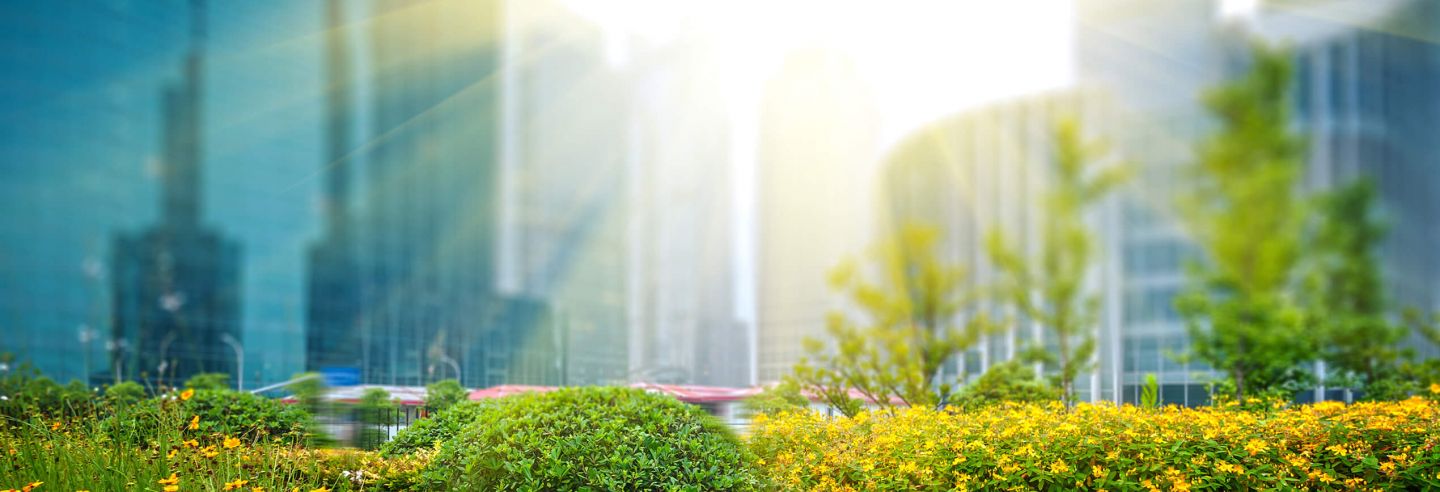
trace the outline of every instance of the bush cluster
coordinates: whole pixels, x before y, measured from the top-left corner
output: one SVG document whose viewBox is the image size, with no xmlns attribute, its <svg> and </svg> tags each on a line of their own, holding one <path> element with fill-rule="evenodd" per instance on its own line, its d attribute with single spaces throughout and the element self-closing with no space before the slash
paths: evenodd
<svg viewBox="0 0 1440 492">
<path fill-rule="evenodd" d="M 887 414 L 862 413 L 853 418 L 829 419 L 813 412 L 789 412 L 774 416 L 760 416 L 753 425 L 749 443 L 766 472 L 785 489 L 804 490 L 1417 490 L 1440 488 L 1440 407 L 1433 401 L 1415 398 L 1401 402 L 1346 404 L 1327 402 L 1286 409 L 1254 411 L 1210 407 L 1149 409 L 1082 404 L 1068 410 L 1061 405 L 1005 404 L 962 413 L 918 408 Z"/>
<path fill-rule="evenodd" d="M 192 390 L 191 397 L 179 402 L 175 393 L 154 397 L 125 408 L 120 408 L 101 423 L 102 430 L 116 440 L 139 443 L 149 441 L 162 432 L 161 427 L 168 424 L 164 418 L 166 405 L 178 405 L 179 412 L 191 418 L 199 417 L 197 424 L 201 432 L 242 437 L 248 440 L 279 439 L 288 443 L 303 442 L 310 419 L 309 414 L 297 405 L 288 405 L 279 401 L 247 393 L 228 390 Z"/>
<path fill-rule="evenodd" d="M 444 444 L 425 473 L 428 480 L 451 490 L 749 490 L 761 487 L 761 478 L 751 466 L 751 457 L 740 442 L 728 429 L 697 407 L 635 388 L 567 388 L 544 394 L 532 393 L 504 398 L 479 411 L 459 436 Z"/>
<path fill-rule="evenodd" d="M 424 449 L 431 449 L 459 435 L 466 425 L 477 420 L 485 407 L 485 403 L 468 401 L 456 404 L 427 418 L 421 419 L 409 425 L 380 447 L 380 453 L 387 457 L 407 456 Z"/>
</svg>

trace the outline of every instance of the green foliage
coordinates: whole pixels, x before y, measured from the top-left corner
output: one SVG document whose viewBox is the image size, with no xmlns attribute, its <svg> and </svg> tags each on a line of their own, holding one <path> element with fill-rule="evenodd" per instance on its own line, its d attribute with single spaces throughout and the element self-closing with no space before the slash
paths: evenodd
<svg viewBox="0 0 1440 492">
<path fill-rule="evenodd" d="M 197 390 L 189 400 L 177 401 L 182 415 L 199 418 L 197 431 L 207 434 L 222 434 L 250 440 L 280 439 L 285 442 L 302 442 L 311 416 L 299 407 L 248 393 L 228 390 Z M 175 404 L 177 396 L 173 393 L 144 400 L 127 409 L 120 410 L 100 423 L 101 429 L 113 438 L 138 444 L 149 443 L 162 433 L 165 424 L 162 418 L 168 405 Z"/>
<path fill-rule="evenodd" d="M 1014 244 L 998 229 L 990 234 L 987 244 L 990 257 L 1002 274 L 999 289 L 1005 299 L 1027 318 L 1045 327 L 1055 345 L 1054 353 L 1046 352 L 1043 346 L 1034 346 L 1026 351 L 1033 358 L 1053 363 L 1057 370 L 1056 378 L 1064 400 L 1073 404 L 1075 378 L 1092 368 L 1096 341 L 1093 331 L 1099 306 L 1097 295 L 1086 293 L 1084 285 L 1088 271 L 1095 262 L 1094 238 L 1085 221 L 1087 210 L 1105 199 L 1127 176 L 1126 168 L 1119 166 L 1100 167 L 1097 158 L 1105 156 L 1103 148 L 1097 144 L 1084 142 L 1081 130 L 1074 121 L 1067 120 L 1057 124 L 1054 131 L 1055 159 L 1041 223 L 1043 238 L 1037 258 L 1023 252 L 1028 245 Z"/>
<path fill-rule="evenodd" d="M 446 443 L 424 474 L 439 488 L 455 490 L 746 490 L 761 488 L 761 479 L 751 466 L 751 456 L 731 432 L 700 409 L 662 395 L 650 394 L 636 388 L 564 388 L 548 393 L 530 393 L 503 398 L 481 412 L 459 437 Z"/>
<path fill-rule="evenodd" d="M 488 402 L 478 402 L 464 401 L 429 417 L 418 420 L 399 432 L 395 437 L 382 445 L 379 452 L 384 456 L 389 457 L 409 455 L 421 450 L 429 449 L 446 442 L 459 435 L 469 423 L 478 420 L 480 413 L 484 411 Z"/>
<path fill-rule="evenodd" d="M 1360 180 L 1322 196 L 1320 200 L 1321 221 L 1310 244 L 1311 255 L 1306 288 L 1310 326 L 1317 328 L 1323 341 L 1321 356 L 1331 370 L 1330 384 L 1338 386 L 1336 382 L 1371 393 L 1371 385 L 1387 386 L 1394 383 L 1380 383 L 1396 376 L 1396 361 L 1405 354 L 1397 346 L 1410 331 L 1405 325 L 1391 322 L 1387 315 L 1387 301 L 1375 250 L 1384 238 L 1385 228 L 1376 217 L 1374 184 L 1368 180 Z M 1389 391 L 1381 390 L 1371 395 L 1376 396 Z"/>
<path fill-rule="evenodd" d="M 1140 402 L 1139 406 L 1142 408 L 1157 408 L 1159 403 L 1158 382 L 1155 374 L 1147 372 L 1144 385 L 1141 389 Z"/>
<path fill-rule="evenodd" d="M 230 388 L 230 375 L 225 373 L 200 373 L 193 376 L 186 380 L 183 384 L 184 388 L 199 390 L 222 390 Z"/>
<path fill-rule="evenodd" d="M 782 490 L 940 491 L 944 490 L 1021 491 L 1085 491 L 1434 490 L 1440 482 L 1440 453 L 1432 452 L 1440 422 L 1440 404 L 1417 398 L 1398 402 L 1346 404 L 1327 402 L 1293 408 L 1250 410 L 1211 407 L 1147 410 L 1128 405 L 1079 403 L 1067 409 L 1057 402 L 1043 405 L 1007 404 L 956 412 L 919 408 L 835 418 L 812 412 L 792 412 L 761 418 L 751 426 L 748 444 Z"/>
<path fill-rule="evenodd" d="M 468 393 L 458 380 L 452 379 L 447 379 L 431 383 L 426 386 L 426 392 L 425 403 L 426 407 L 434 411 L 442 411 L 467 399 Z"/>
<path fill-rule="evenodd" d="M 987 318 L 968 311 L 978 293 L 967 287 L 965 268 L 944 260 L 938 252 L 938 230 L 913 224 L 902 227 L 894 238 L 877 245 L 870 253 L 875 267 L 867 278 L 853 261 L 841 265 L 831 274 L 831 284 L 847 296 L 856 310 L 832 312 L 827 320 L 831 343 L 806 339 L 807 356 L 797 365 L 793 377 L 797 384 L 847 415 L 854 415 L 862 406 L 848 392 L 853 389 L 883 408 L 892 407 L 892 398 L 906 405 L 934 405 L 949 398 L 954 382 L 940 377 L 944 361 L 975 344 L 983 334 L 995 331 L 996 325 Z"/>
<path fill-rule="evenodd" d="M 1177 307 L 1187 322 L 1192 355 L 1227 374 L 1235 383 L 1236 399 L 1243 401 L 1247 391 L 1275 388 L 1295 377 L 1297 364 L 1314 356 L 1317 349 L 1301 324 L 1302 313 L 1290 289 L 1296 284 L 1303 216 L 1297 181 L 1303 161 L 1301 139 L 1290 130 L 1289 97 L 1291 70 L 1287 53 L 1256 46 L 1252 69 L 1245 77 L 1207 92 L 1204 103 L 1219 123 L 1219 131 L 1200 144 L 1198 160 L 1189 168 L 1194 181 L 1193 191 L 1182 197 L 1181 206 L 1191 233 L 1204 254 L 1204 266 L 1191 269 L 1191 286 L 1177 300 Z"/>
<path fill-rule="evenodd" d="M 810 404 L 810 400 L 804 396 L 798 383 L 788 378 L 775 385 L 766 388 L 762 391 L 745 399 L 741 404 L 743 416 L 752 417 L 759 414 L 772 414 L 785 411 L 807 408 Z"/>
<path fill-rule="evenodd" d="M 16 419 L 24 420 L 36 415 L 54 418 L 84 415 L 89 415 L 97 410 L 98 395 L 79 381 L 72 381 L 64 385 L 59 384 L 42 374 L 29 363 L 22 363 L 0 376 L 0 394 L 6 398 L 0 399 L 0 416 Z"/>
<path fill-rule="evenodd" d="M 387 439 L 389 431 L 388 426 L 393 423 L 393 410 L 395 406 L 388 391 L 381 388 L 368 388 L 362 394 L 359 402 L 355 407 L 358 413 L 358 420 L 361 425 L 359 430 L 360 434 L 359 441 L 365 449 L 372 449 L 378 446 Z"/>
<path fill-rule="evenodd" d="M 1061 400 L 1061 391 L 1045 380 L 1036 377 L 1034 367 L 1018 360 L 1012 360 L 993 365 L 975 381 L 961 391 L 958 397 L 953 400 L 954 405 L 961 408 L 972 409 L 1003 403 L 1038 403 Z"/>
<path fill-rule="evenodd" d="M 106 388 L 105 393 L 105 397 L 107 402 L 113 405 L 121 407 L 126 407 L 140 401 L 145 398 L 145 390 L 139 383 L 132 381 L 124 381 Z"/>
</svg>

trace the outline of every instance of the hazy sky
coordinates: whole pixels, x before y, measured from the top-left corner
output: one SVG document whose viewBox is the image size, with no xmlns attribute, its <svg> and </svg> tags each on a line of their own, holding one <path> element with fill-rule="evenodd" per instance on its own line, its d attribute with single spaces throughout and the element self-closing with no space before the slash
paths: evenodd
<svg viewBox="0 0 1440 492">
<path fill-rule="evenodd" d="M 658 44 L 683 34 L 705 36 L 720 47 L 734 131 L 734 163 L 737 180 L 735 252 L 739 271 L 737 316 L 753 328 L 755 321 L 755 265 L 756 243 L 755 175 L 759 129 L 759 105 L 765 83 L 776 74 L 790 49 L 820 46 L 848 55 L 873 93 L 879 120 L 880 154 L 910 132 L 928 122 L 989 101 L 1065 86 L 1072 80 L 1072 0 L 902 0 L 880 1 L 820 0 L 566 0 L 572 9 L 606 27 L 614 38 L 641 38 Z"/>
</svg>

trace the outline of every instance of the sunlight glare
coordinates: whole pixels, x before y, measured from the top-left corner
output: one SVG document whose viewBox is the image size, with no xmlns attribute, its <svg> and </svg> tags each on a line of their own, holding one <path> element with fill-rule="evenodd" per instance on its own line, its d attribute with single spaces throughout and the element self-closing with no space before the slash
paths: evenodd
<svg viewBox="0 0 1440 492">
<path fill-rule="evenodd" d="M 1062 86 L 1071 80 L 1071 2 L 1062 0 L 1015 0 L 1002 2 L 959 0 L 900 0 L 884 2 L 805 0 L 736 0 L 721 2 L 697 0 L 570 0 L 567 5 L 621 37 L 661 43 L 683 36 L 702 36 L 720 47 L 727 88 L 734 101 L 753 102 L 793 49 L 817 46 L 849 56 L 866 83 L 872 88 L 884 143 L 892 142 L 925 122 L 986 101 Z"/>
</svg>

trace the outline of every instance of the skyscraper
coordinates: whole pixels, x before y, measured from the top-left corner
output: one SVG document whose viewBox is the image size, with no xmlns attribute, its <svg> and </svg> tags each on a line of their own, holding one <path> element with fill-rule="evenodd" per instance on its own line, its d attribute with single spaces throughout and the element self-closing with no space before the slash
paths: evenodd
<svg viewBox="0 0 1440 492">
<path fill-rule="evenodd" d="M 166 89 L 162 102 L 164 123 L 160 223 L 140 234 L 117 236 L 113 252 L 113 335 L 112 356 L 116 378 L 134 379 L 148 372 L 150 381 L 173 384 L 201 372 L 238 373 L 237 349 L 241 332 L 240 313 L 239 245 L 201 224 L 203 198 L 201 180 L 203 56 L 205 33 L 203 3 L 192 0 L 190 53 L 185 58 L 182 81 Z"/>
<path fill-rule="evenodd" d="M 563 340 L 543 299 L 496 294 L 497 241 L 502 17 L 500 0 L 472 1 L 442 0 L 419 3 L 387 0 L 376 3 L 368 31 L 370 96 L 364 193 L 356 199 L 360 280 L 360 363 L 365 382 L 412 385 L 454 376 L 470 387 L 509 383 L 555 384 L 560 381 Z"/>
<path fill-rule="evenodd" d="M 734 219 L 736 178 L 729 115 L 721 86 L 716 45 L 698 34 L 685 34 L 656 46 L 637 43 L 630 46 L 627 69 L 632 74 L 629 160 L 631 228 L 629 233 L 631 306 L 630 379 L 652 382 L 738 386 L 749 384 L 752 339 L 737 313 L 737 227 Z"/>
<path fill-rule="evenodd" d="M 762 108 L 758 200 L 759 241 L 757 306 L 758 314 L 758 379 L 762 382 L 774 381 L 788 373 L 803 354 L 802 342 L 805 337 L 823 337 L 826 313 L 838 306 L 826 280 L 831 269 L 848 256 L 861 254 L 871 241 L 871 219 L 864 211 L 872 209 L 874 194 L 870 184 L 877 168 L 875 116 L 868 92 L 849 60 L 831 50 L 811 48 L 791 53 L 778 75 L 767 86 Z"/>
<path fill-rule="evenodd" d="M 573 14 L 557 1 L 539 0 L 511 3 L 506 10 L 504 88 L 502 201 L 499 231 L 501 291 L 544 300 L 552 309 L 554 326 L 560 336 L 563 384 L 597 384 L 625 382 L 627 373 L 626 230 L 628 223 L 627 195 L 628 95 L 625 74 L 606 61 L 604 33 L 596 26 Z"/>
<path fill-rule="evenodd" d="M 111 249 L 115 230 L 135 230 L 154 222 L 158 214 L 152 198 L 160 160 L 156 150 L 163 128 L 157 96 L 175 74 L 174 56 L 182 52 L 187 29 L 185 9 L 120 1 L 84 3 L 24 2 L 6 4 L 0 22 L 0 87 L 0 153 L 0 232 L 0 352 L 16 355 L 15 363 L 30 362 L 56 381 L 79 380 L 113 381 L 112 367 L 104 348 L 111 334 Z"/>
<path fill-rule="evenodd" d="M 358 169 L 358 150 L 353 142 L 355 72 L 353 68 L 351 29 L 341 0 L 327 0 L 326 5 L 325 60 L 325 161 L 321 163 L 323 235 L 311 248 L 308 259 L 306 354 L 306 370 L 313 371 L 341 367 L 360 368 L 359 324 L 360 304 L 359 266 L 357 262 L 356 239 L 351 212 L 353 175 Z"/>
</svg>

